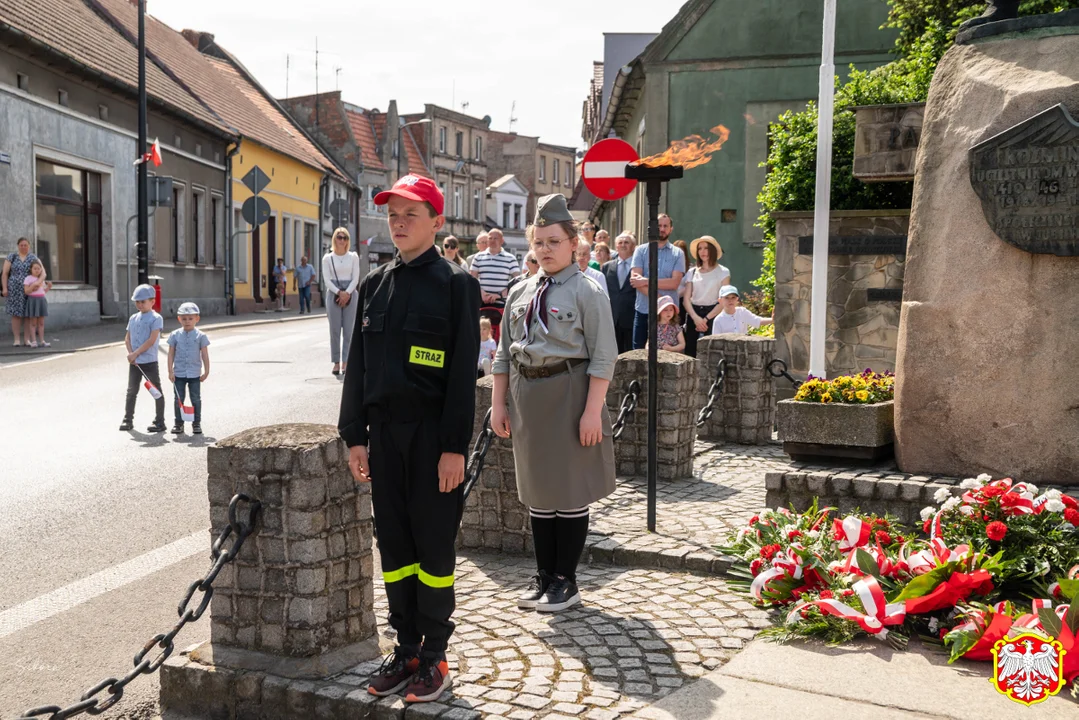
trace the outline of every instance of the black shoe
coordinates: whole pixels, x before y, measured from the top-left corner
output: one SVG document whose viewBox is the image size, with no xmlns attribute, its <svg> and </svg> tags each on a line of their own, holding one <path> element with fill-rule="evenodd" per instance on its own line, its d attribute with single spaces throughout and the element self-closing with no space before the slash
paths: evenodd
<svg viewBox="0 0 1079 720">
<path fill-rule="evenodd" d="M 177 435 L 184 434 L 184 423 L 175 423 L 171 431 L 172 433 Z"/>
<path fill-rule="evenodd" d="M 131 431 L 133 428 L 133 422 L 130 420 L 123 420 L 119 428 L 120 431 Z"/>
<path fill-rule="evenodd" d="M 419 668 L 420 660 L 418 656 L 398 646 L 393 653 L 386 657 L 380 667 L 370 679 L 368 687 L 369 694 L 379 697 L 383 697 L 397 693 L 406 687 Z"/>
<path fill-rule="evenodd" d="M 167 429 L 167 428 L 164 422 L 159 422 L 151 425 L 147 427 L 147 432 L 152 433 L 164 433 Z"/>
<path fill-rule="evenodd" d="M 192 433 L 197 435 L 202 433 L 201 424 L 197 422 L 192 423 Z"/>
<path fill-rule="evenodd" d="M 536 609 L 537 603 L 546 593 L 551 582 L 551 577 L 545 572 L 540 570 L 532 579 L 530 584 L 524 592 L 519 596 L 517 605 L 521 609 L 532 610 Z"/>
<path fill-rule="evenodd" d="M 537 603 L 535 609 L 539 612 L 560 612 L 581 603 L 581 597 L 575 582 L 561 575 L 556 575 L 552 578 L 551 583 L 543 597 Z"/>
</svg>

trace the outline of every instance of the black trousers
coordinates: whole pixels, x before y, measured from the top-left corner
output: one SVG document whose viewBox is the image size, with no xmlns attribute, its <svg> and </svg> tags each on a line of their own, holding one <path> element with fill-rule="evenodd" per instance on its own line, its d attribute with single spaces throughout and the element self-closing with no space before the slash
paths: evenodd
<svg viewBox="0 0 1079 720">
<path fill-rule="evenodd" d="M 456 556 L 455 543 L 464 503 L 462 486 L 449 493 L 440 492 L 437 467 L 441 454 L 439 438 L 439 417 L 433 416 L 402 423 L 373 413 L 369 429 L 372 500 L 384 581 L 389 605 L 389 624 L 397 631 L 397 644 L 412 648 L 422 645 L 423 655 L 442 658 L 455 625 L 450 619 L 455 608 L 454 577 Z"/>
<path fill-rule="evenodd" d="M 615 330 L 618 353 L 621 354 L 629 351 L 633 349 L 633 324 L 623 327 L 616 326 Z"/>
<path fill-rule="evenodd" d="M 692 319 L 687 316 L 684 322 L 684 335 L 686 343 L 685 352 L 686 356 L 697 357 L 697 348 L 698 338 L 711 334 L 711 320 L 706 320 L 709 325 L 708 329 L 702 332 L 698 331 Z M 694 310 L 703 320 L 717 305 L 704 306 L 697 305 L 693 305 Z"/>
<path fill-rule="evenodd" d="M 129 366 L 129 374 L 124 419 L 126 421 L 133 421 L 133 417 L 137 398 L 146 378 L 160 391 L 161 387 L 158 361 L 139 365 L 133 364 Z M 155 423 L 164 424 L 164 412 L 165 402 L 163 392 L 162 397 L 155 399 Z"/>
</svg>

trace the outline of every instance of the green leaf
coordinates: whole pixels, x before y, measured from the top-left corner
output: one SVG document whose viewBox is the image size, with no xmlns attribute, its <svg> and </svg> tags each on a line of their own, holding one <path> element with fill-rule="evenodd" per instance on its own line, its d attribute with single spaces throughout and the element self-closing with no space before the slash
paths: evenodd
<svg viewBox="0 0 1079 720">
<path fill-rule="evenodd" d="M 856 561 L 857 565 L 862 572 L 869 574 L 877 578 L 880 576 L 880 569 L 878 563 L 872 555 L 862 548 L 856 548 Z"/>
<path fill-rule="evenodd" d="M 1079 579 L 1070 580 L 1061 578 L 1063 579 L 1058 580 L 1063 597 L 1072 603 L 1079 602 Z"/>
<path fill-rule="evenodd" d="M 895 603 L 910 599 L 918 598 L 927 595 L 950 577 L 959 563 L 948 563 L 915 578 L 903 588 L 899 595 L 891 599 L 889 603 Z"/>
<path fill-rule="evenodd" d="M 950 657 L 949 664 L 953 663 L 959 659 L 975 645 L 979 639 L 979 635 L 977 631 L 973 630 L 954 630 L 945 635 L 943 640 L 944 644 L 949 646 Z"/>
<path fill-rule="evenodd" d="M 1066 613 L 1064 622 L 1074 635 L 1079 635 L 1079 608 L 1073 603 L 1072 605 Z"/>
<path fill-rule="evenodd" d="M 1053 637 L 1059 637 L 1062 626 L 1061 620 L 1051 608 L 1041 608 L 1038 613 L 1038 617 L 1044 630 Z"/>
</svg>

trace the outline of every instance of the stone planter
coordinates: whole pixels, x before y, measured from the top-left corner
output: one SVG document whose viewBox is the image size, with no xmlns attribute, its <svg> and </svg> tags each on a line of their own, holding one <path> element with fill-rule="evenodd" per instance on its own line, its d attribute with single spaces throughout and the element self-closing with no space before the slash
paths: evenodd
<svg viewBox="0 0 1079 720">
<path fill-rule="evenodd" d="M 795 459 L 823 457 L 875 460 L 891 456 L 893 452 L 894 434 L 893 401 L 867 405 L 810 403 L 784 400 L 777 403 L 778 433 L 785 452 Z"/>
</svg>

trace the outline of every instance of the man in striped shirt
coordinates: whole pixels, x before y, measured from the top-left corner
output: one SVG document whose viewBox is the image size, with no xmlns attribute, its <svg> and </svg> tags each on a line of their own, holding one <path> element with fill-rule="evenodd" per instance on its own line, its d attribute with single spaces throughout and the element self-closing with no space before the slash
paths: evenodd
<svg viewBox="0 0 1079 720">
<path fill-rule="evenodd" d="M 508 286 L 511 279 L 521 273 L 519 264 L 515 256 L 503 250 L 504 236 L 498 228 L 488 231 L 488 249 L 476 255 L 470 267 L 471 274 L 479 280 L 481 289 L 481 299 L 484 304 L 490 305 L 503 306 L 508 292 Z"/>
</svg>

